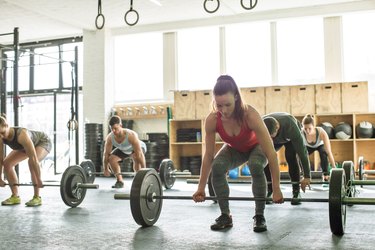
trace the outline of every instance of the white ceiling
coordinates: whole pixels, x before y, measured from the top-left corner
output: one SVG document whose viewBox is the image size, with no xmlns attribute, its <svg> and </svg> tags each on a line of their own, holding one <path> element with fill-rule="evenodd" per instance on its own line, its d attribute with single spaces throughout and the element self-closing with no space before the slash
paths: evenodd
<svg viewBox="0 0 375 250">
<path fill-rule="evenodd" d="M 211 24 L 227 18 L 248 17 L 247 18 L 264 16 L 271 18 L 287 11 L 290 15 L 296 12 L 304 12 L 308 14 L 310 9 L 319 10 L 329 9 L 348 11 L 352 9 L 358 10 L 369 9 L 375 9 L 375 1 L 367 0 L 258 0 L 257 6 L 252 10 L 246 10 L 241 7 L 240 0 L 220 0 L 220 7 L 217 12 L 210 14 L 204 11 L 203 4 L 204 0 L 133 0 L 133 9 L 139 13 L 139 22 L 131 27 L 124 23 L 124 15 L 130 6 L 130 0 L 102 0 L 102 12 L 105 17 L 105 29 L 110 29 L 119 32 L 125 32 L 147 27 L 165 26 L 170 28 L 172 24 L 184 22 L 185 24 L 191 22 L 200 23 L 211 20 Z M 19 27 L 20 42 L 26 42 L 82 35 L 84 30 L 96 31 L 95 20 L 98 13 L 98 0 L 0 0 L 0 34 L 13 32 L 14 27 Z M 0 36 L 0 44 L 9 44 L 13 42 L 13 36 Z M 218 0 L 208 0 L 208 4 L 215 4 Z M 244 4 L 248 4 L 250 0 L 243 0 Z M 159 2 L 161 6 L 154 3 Z"/>
</svg>

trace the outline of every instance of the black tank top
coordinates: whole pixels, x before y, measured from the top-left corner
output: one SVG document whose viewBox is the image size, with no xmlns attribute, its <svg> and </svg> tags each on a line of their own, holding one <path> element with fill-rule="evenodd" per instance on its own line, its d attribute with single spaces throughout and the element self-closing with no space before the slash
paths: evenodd
<svg viewBox="0 0 375 250">
<path fill-rule="evenodd" d="M 13 140 L 9 140 L 3 139 L 3 143 L 7 145 L 14 150 L 21 150 L 25 148 L 18 142 L 18 137 L 22 129 L 23 128 L 15 127 L 14 128 L 14 135 L 12 139 Z"/>
</svg>

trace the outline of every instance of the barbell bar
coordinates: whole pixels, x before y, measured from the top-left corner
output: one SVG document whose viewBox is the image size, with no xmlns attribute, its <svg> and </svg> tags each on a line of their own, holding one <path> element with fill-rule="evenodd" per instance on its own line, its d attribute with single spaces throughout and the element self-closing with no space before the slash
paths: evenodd
<svg viewBox="0 0 375 250">
<path fill-rule="evenodd" d="M 172 188 L 174 184 L 177 177 L 185 178 L 190 177 L 191 177 L 191 173 L 189 172 L 179 172 L 175 170 L 174 165 L 172 160 L 168 159 L 165 159 L 161 161 L 159 168 L 159 175 L 163 186 L 167 189 L 168 189 Z M 84 171 L 86 175 L 87 181 L 92 184 L 95 180 L 95 176 L 98 175 L 102 175 L 105 173 L 101 172 L 96 172 L 95 170 L 95 166 L 91 160 L 83 160 L 80 165 Z M 137 174 L 133 172 L 122 172 L 120 173 L 124 176 L 134 177 Z"/>
<path fill-rule="evenodd" d="M 138 172 L 133 180 L 130 194 L 115 194 L 113 199 L 120 200 L 130 200 L 130 204 L 132 215 L 136 223 L 144 227 L 151 226 L 157 222 L 161 212 L 163 199 L 193 200 L 191 196 L 163 196 L 163 192 L 159 175 L 154 169 L 143 169 Z M 327 202 L 329 205 L 329 219 L 331 232 L 336 235 L 343 235 L 345 231 L 346 215 L 346 205 L 375 205 L 375 198 L 361 198 L 349 197 L 348 195 L 355 195 L 351 193 L 354 186 L 353 178 L 354 174 L 354 164 L 348 161 L 343 163 L 343 168 L 337 169 L 333 169 L 330 176 L 329 199 L 318 198 L 312 199 L 301 199 L 302 202 Z M 206 197 L 206 200 L 224 200 L 251 201 L 266 201 L 272 199 L 266 198 L 242 197 Z M 285 198 L 284 201 L 292 201 L 294 198 Z M 348 180 L 346 180 L 346 173 L 348 173 Z"/>
<path fill-rule="evenodd" d="M 99 185 L 98 184 L 84 183 L 77 183 L 76 186 L 77 188 L 94 189 L 98 189 L 99 187 Z M 11 186 L 36 186 L 35 184 L 27 183 L 19 183 L 11 184 L 7 183 L 4 185 Z M 61 185 L 57 184 L 43 184 L 42 187 L 61 187 Z"/>
</svg>

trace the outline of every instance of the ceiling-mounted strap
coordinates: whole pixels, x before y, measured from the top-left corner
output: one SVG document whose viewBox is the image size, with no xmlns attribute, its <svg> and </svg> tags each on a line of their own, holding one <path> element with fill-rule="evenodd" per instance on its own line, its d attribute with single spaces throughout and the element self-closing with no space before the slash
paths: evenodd
<svg viewBox="0 0 375 250">
<path fill-rule="evenodd" d="M 98 0 L 98 12 L 97 16 L 95 20 L 95 25 L 97 29 L 102 29 L 104 26 L 105 22 L 105 18 L 103 14 L 102 13 L 102 9 L 101 0 Z"/>
<path fill-rule="evenodd" d="M 250 3 L 249 6 L 245 6 L 244 1 L 245 0 L 240 0 L 241 5 L 244 9 L 249 10 L 250 10 L 256 7 L 256 6 L 258 2 L 258 0 L 249 0 Z"/>
<path fill-rule="evenodd" d="M 135 10 L 133 10 L 133 0 L 130 0 L 130 9 L 125 13 L 124 18 L 125 23 L 129 25 L 129 26 L 133 26 L 137 23 L 139 19 L 139 15 L 137 11 Z M 126 19 L 128 19 L 128 15 L 132 13 L 133 11 L 136 16 L 135 22 L 131 23 Z"/>
<path fill-rule="evenodd" d="M 214 13 L 219 9 L 220 5 L 220 1 L 218 0 L 205 0 L 203 4 L 204 10 L 208 13 Z M 216 7 L 212 10 L 209 10 L 207 7 L 207 2 L 209 1 L 213 1 L 217 2 L 217 3 Z"/>
</svg>

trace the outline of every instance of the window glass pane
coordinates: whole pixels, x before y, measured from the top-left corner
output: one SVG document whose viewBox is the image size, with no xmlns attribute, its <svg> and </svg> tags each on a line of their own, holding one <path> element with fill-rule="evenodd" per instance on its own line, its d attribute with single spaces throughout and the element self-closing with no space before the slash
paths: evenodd
<svg viewBox="0 0 375 250">
<path fill-rule="evenodd" d="M 225 30 L 226 42 L 226 69 L 228 74 L 232 76 L 240 87 L 260 86 L 265 85 L 270 85 L 272 81 L 271 63 L 270 30 L 269 23 L 247 23 L 243 24 L 238 24 L 226 26 Z"/>
<path fill-rule="evenodd" d="M 369 104 L 370 112 L 375 112 L 375 46 L 374 48 L 375 40 L 375 33 L 372 25 L 375 23 L 375 15 L 374 11 L 369 13 L 349 14 L 343 16 L 343 34 L 344 44 L 343 48 L 344 52 L 344 81 L 368 81 L 369 97 Z"/>
<path fill-rule="evenodd" d="M 18 64 L 18 85 L 19 91 L 28 90 L 29 90 L 29 84 L 30 60 L 30 56 L 29 51 L 23 51 L 25 52 L 20 52 Z M 7 59 L 6 63 L 7 67 L 6 71 L 7 91 L 13 91 L 14 85 L 14 69 L 13 65 L 14 61 L 14 52 L 12 51 L 10 52 L 6 52 Z"/>
<path fill-rule="evenodd" d="M 71 87 L 72 85 L 71 73 L 72 67 L 70 63 L 69 62 L 74 62 L 75 58 L 75 48 L 77 45 L 78 49 L 78 82 L 79 86 L 82 86 L 83 80 L 83 49 L 82 44 L 80 41 L 79 43 L 75 43 L 63 44 L 62 47 L 62 59 L 67 62 L 62 63 L 63 77 L 63 87 Z"/>
<path fill-rule="evenodd" d="M 34 62 L 35 66 L 34 67 L 35 72 L 34 73 L 34 89 L 44 89 L 57 88 L 59 81 L 59 55 L 57 46 L 51 46 L 53 47 L 39 48 L 35 49 L 34 54 L 35 52 Z"/>
<path fill-rule="evenodd" d="M 324 62 L 324 39 L 323 18 L 305 18 L 303 19 L 297 19 L 281 21 L 277 21 L 277 36 L 278 80 L 279 84 L 293 84 L 310 83 L 323 82 L 325 73 Z"/>
<path fill-rule="evenodd" d="M 115 102 L 125 102 L 141 100 L 159 100 L 163 98 L 163 54 L 162 33 L 145 33 L 143 34 L 129 35 L 116 37 L 114 41 L 114 72 Z"/>
<path fill-rule="evenodd" d="M 211 89 L 214 85 L 220 73 L 219 42 L 219 27 L 209 27 L 205 28 L 187 29 L 178 31 L 178 41 L 177 39 L 178 47 L 178 84 L 177 88 L 180 90 Z"/>
</svg>

